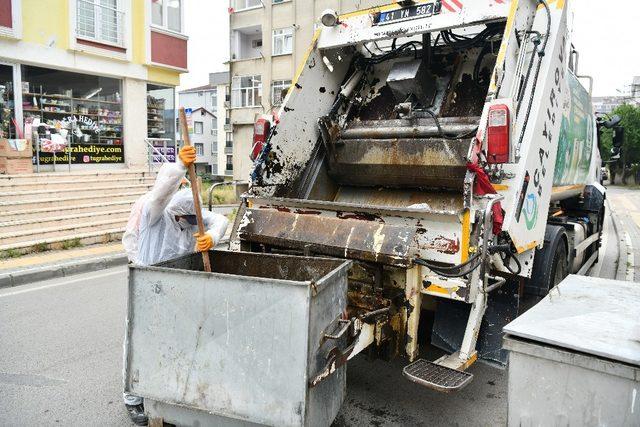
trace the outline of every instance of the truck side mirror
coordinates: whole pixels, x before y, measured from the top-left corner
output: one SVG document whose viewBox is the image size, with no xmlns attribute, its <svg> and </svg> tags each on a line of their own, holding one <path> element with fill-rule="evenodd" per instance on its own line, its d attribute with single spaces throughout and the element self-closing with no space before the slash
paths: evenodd
<svg viewBox="0 0 640 427">
<path fill-rule="evenodd" d="M 612 116 L 609 120 L 604 122 L 603 124 L 605 127 L 606 128 L 612 128 L 619 124 L 620 120 L 621 122 L 621 117 L 617 115 Z"/>
<path fill-rule="evenodd" d="M 613 142 L 611 152 L 612 156 L 611 157 L 612 160 L 616 160 L 620 158 L 623 144 L 624 142 L 624 128 L 620 126 L 613 126 Z"/>
</svg>

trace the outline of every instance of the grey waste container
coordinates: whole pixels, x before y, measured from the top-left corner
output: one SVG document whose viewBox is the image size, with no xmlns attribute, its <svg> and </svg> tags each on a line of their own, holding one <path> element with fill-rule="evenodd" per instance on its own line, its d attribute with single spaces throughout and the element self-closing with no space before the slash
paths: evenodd
<svg viewBox="0 0 640 427">
<path fill-rule="evenodd" d="M 581 276 L 571 275 L 550 292 L 541 302 L 505 327 L 504 347 L 509 351 L 508 384 L 508 425 L 514 426 L 640 426 L 640 284 Z"/>
<path fill-rule="evenodd" d="M 145 407 L 150 415 L 178 425 L 235 425 L 260 424 L 284 426 L 328 426 L 336 416 L 344 397 L 346 373 L 343 367 L 315 387 L 309 387 L 308 380 L 323 368 L 332 343 L 320 338 L 340 318 L 346 307 L 347 273 L 350 262 L 342 260 L 239 252 L 211 251 L 213 273 L 204 273 L 200 254 L 191 255 L 150 267 L 131 266 L 129 272 L 128 317 L 125 342 L 125 390 L 145 398 Z"/>
</svg>

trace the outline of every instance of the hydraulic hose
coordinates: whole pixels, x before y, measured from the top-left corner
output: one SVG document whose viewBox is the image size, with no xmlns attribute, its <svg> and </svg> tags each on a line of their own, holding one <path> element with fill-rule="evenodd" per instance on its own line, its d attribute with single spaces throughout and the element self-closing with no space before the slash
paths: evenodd
<svg viewBox="0 0 640 427">
<path fill-rule="evenodd" d="M 538 0 L 538 2 L 544 6 L 547 16 L 547 29 L 541 49 L 538 53 L 539 57 L 532 85 L 531 96 L 530 96 L 526 112 L 524 118 L 523 125 L 517 145 L 516 145 L 518 154 L 523 140 L 532 106 L 533 102 L 534 94 L 542 62 L 548 41 L 551 29 L 551 19 L 550 10 L 546 0 Z"/>
<path fill-rule="evenodd" d="M 467 138 L 474 136 L 477 132 L 478 128 L 472 130 L 463 134 L 455 135 L 449 135 L 444 132 L 437 118 L 436 114 L 428 109 L 420 110 L 425 112 L 429 114 L 434 120 L 436 126 L 441 137 L 441 138 L 449 140 L 455 140 Z"/>
</svg>

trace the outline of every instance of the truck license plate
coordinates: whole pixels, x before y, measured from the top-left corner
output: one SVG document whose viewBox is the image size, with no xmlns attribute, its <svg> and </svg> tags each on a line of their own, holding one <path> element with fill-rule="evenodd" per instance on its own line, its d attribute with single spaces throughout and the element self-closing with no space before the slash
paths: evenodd
<svg viewBox="0 0 640 427">
<path fill-rule="evenodd" d="M 441 9 L 441 3 L 439 2 L 434 2 L 417 5 L 401 9 L 379 13 L 374 21 L 374 25 L 383 25 L 408 20 L 429 17 L 440 13 Z"/>
</svg>

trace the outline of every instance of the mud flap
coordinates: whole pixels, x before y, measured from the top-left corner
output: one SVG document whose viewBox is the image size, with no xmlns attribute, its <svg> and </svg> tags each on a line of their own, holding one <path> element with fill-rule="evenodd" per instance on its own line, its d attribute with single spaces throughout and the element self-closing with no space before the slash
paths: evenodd
<svg viewBox="0 0 640 427">
<path fill-rule="evenodd" d="M 501 288 L 494 291 L 489 295 L 487 309 L 483 318 L 477 344 L 478 358 L 503 365 L 507 364 L 507 352 L 502 347 L 503 327 L 517 317 L 519 301 L 517 281 L 508 280 Z M 444 299 L 438 299 L 431 340 L 431 344 L 450 353 L 458 351 L 461 346 L 471 306 L 465 303 Z"/>
</svg>

